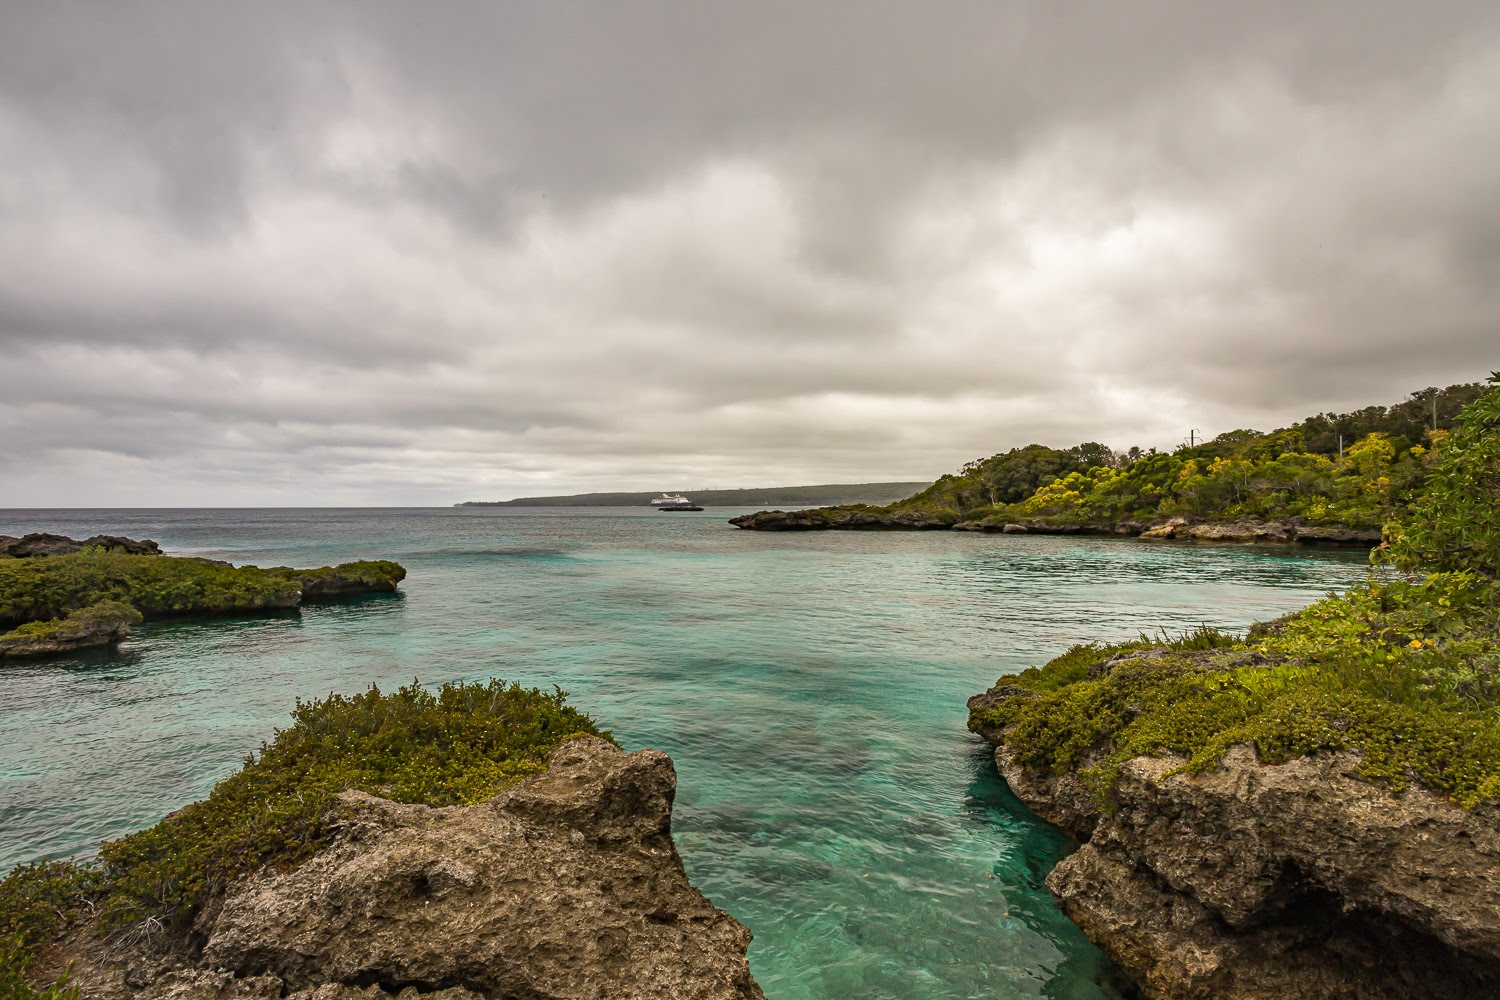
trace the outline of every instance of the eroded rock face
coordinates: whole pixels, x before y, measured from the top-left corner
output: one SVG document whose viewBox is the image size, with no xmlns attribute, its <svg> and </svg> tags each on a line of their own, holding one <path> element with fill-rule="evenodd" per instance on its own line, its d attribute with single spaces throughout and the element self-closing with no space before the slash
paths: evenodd
<svg viewBox="0 0 1500 1000">
<path fill-rule="evenodd" d="M 1157 523 L 1141 531 L 1139 537 L 1150 540 L 1189 540 L 1213 542 L 1289 544 L 1332 545 L 1375 545 L 1382 539 L 1379 529 L 1368 529 L 1307 525 L 1298 518 L 1272 521 L 1260 521 L 1244 519 L 1228 522 L 1200 521 L 1184 517 L 1173 517 Z"/>
<path fill-rule="evenodd" d="M 1264 766 L 1249 746 L 1234 747 L 1218 770 L 1196 777 L 1168 774 L 1182 761 L 1172 758 L 1140 758 L 1126 764 L 1113 809 L 1101 812 L 1073 773 L 1054 774 L 1020 766 L 1003 748 L 1003 733 L 984 732 L 997 745 L 996 764 L 1016 794 L 1043 817 L 1088 841 L 1056 867 L 1047 884 L 1067 915 L 1140 984 L 1146 996 L 1163 1000 L 1261 1000 L 1273 997 L 1337 1000 L 1418 1000 L 1500 996 L 1500 813 L 1492 804 L 1467 812 L 1418 788 L 1399 794 L 1359 778 L 1353 754 L 1328 754 Z M 978 698 L 1013 696 L 999 687 Z"/>
<path fill-rule="evenodd" d="M 446 999 L 573 1000 L 637 997 L 763 1000 L 746 964 L 750 932 L 690 886 L 669 835 L 676 776 L 669 757 L 651 749 L 628 754 L 597 738 L 580 738 L 553 752 L 547 773 L 480 805 L 444 808 L 397 804 L 358 792 L 345 795 L 354 813 L 334 843 L 292 873 L 263 875 L 234 890 L 217 910 L 201 917 L 202 955 L 189 965 L 157 970 L 144 967 L 88 968 L 78 976 L 88 996 L 159 1000 L 296 997 L 302 1000 L 373 1000 L 418 994 Z"/>
<path fill-rule="evenodd" d="M 1500 822 L 1490 806 L 1469 813 L 1416 788 L 1398 796 L 1357 777 L 1357 757 L 1335 753 L 1266 767 L 1243 745 L 1231 751 L 1222 768 L 1201 777 L 1166 776 L 1178 759 L 1139 759 L 1128 764 L 1118 790 L 1120 808 L 1101 817 L 1088 844 L 1060 864 L 1047 882 L 1068 915 L 1159 997 L 1247 998 L 1269 996 L 1379 998 L 1441 998 L 1500 995 Z"/>
</svg>

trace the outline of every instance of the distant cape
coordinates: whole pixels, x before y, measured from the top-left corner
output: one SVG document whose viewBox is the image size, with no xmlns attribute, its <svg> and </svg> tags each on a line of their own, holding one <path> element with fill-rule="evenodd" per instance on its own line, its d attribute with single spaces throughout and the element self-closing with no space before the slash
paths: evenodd
<svg viewBox="0 0 1500 1000">
<path fill-rule="evenodd" d="M 891 482 L 856 484 L 835 484 L 719 490 L 689 489 L 683 492 L 695 503 L 706 506 L 820 506 L 834 504 L 888 504 L 926 488 L 931 483 L 923 482 Z M 562 496 L 525 497 L 501 501 L 465 501 L 454 506 L 548 507 L 558 506 L 645 506 L 662 493 L 658 491 L 591 493 Z"/>
</svg>

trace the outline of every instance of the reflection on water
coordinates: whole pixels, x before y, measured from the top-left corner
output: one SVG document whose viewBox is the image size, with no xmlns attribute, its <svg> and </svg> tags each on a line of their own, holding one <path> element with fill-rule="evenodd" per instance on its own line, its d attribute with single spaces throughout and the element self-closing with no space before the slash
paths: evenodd
<svg viewBox="0 0 1500 1000">
<path fill-rule="evenodd" d="M 411 570 L 401 596 L 311 608 L 293 616 L 144 626 L 118 653 L 0 671 L 0 863 L 89 850 L 101 838 L 134 829 L 205 793 L 287 718 L 293 700 L 381 685 L 500 676 L 565 688 L 627 747 L 655 746 L 673 754 L 680 777 L 674 833 L 693 881 L 755 931 L 751 965 L 772 1000 L 859 997 L 919 998 L 1020 997 L 1090 1000 L 1120 995 L 1108 963 L 1057 911 L 1042 880 L 1070 844 L 1023 809 L 997 778 L 985 747 L 965 732 L 964 700 L 1005 672 L 1043 661 L 1075 642 L 1207 624 L 1234 627 L 1281 613 L 1360 577 L 1358 555 L 1084 539 L 921 533 L 760 534 L 730 529 L 725 510 L 658 518 L 653 511 L 468 510 L 0 512 L 0 533 L 45 530 L 154 537 L 171 551 L 266 564 L 320 564 L 364 557 L 398 558 Z"/>
</svg>

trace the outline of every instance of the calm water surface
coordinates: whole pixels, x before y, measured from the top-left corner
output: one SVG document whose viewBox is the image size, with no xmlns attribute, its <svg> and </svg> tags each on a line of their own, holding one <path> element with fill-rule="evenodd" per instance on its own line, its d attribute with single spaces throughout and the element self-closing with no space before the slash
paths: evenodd
<svg viewBox="0 0 1500 1000">
<path fill-rule="evenodd" d="M 396 558 L 410 569 L 403 594 L 278 618 L 143 626 L 117 653 L 0 670 L 0 864 L 83 852 L 205 794 L 285 719 L 294 699 L 403 683 L 500 677 L 565 689 L 628 748 L 666 749 L 679 769 L 675 836 L 693 882 L 753 930 L 752 967 L 770 999 L 1027 997 L 1086 1000 L 1117 996 L 1109 963 L 1056 911 L 1042 880 L 1070 843 L 1024 811 L 998 780 L 985 747 L 965 731 L 965 700 L 1003 673 L 1041 662 L 1076 642 L 1207 624 L 1235 628 L 1285 611 L 1359 578 L 1360 555 L 1099 540 L 931 533 L 750 533 L 725 525 L 730 509 L 671 515 L 643 509 L 478 509 L 386 510 L 0 511 L 0 534 L 50 529 L 81 537 L 101 531 L 158 539 L 168 551 L 263 564 L 319 565 L 364 557 Z"/>
</svg>

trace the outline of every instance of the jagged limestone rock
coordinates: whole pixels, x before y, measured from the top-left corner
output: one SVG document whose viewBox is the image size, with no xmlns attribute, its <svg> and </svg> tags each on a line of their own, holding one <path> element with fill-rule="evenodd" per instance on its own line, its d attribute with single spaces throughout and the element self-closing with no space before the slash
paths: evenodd
<svg viewBox="0 0 1500 1000">
<path fill-rule="evenodd" d="M 589 736 L 570 741 L 552 752 L 547 772 L 476 806 L 439 808 L 400 804 L 355 791 L 343 796 L 352 813 L 332 844 L 292 872 L 262 874 L 231 890 L 220 906 L 207 908 L 195 928 L 202 953 L 164 968 L 153 967 L 148 956 L 121 962 L 82 961 L 77 976 L 86 997 L 140 1000 L 249 1000 L 285 996 L 309 1000 L 361 1000 L 417 994 L 451 1000 L 531 998 L 544 1000 L 668 997 L 690 1000 L 764 1000 L 747 967 L 748 931 L 689 884 L 669 832 L 676 776 L 669 756 L 653 749 L 627 753 Z"/>
<path fill-rule="evenodd" d="M 1415 785 L 1400 793 L 1361 778 L 1356 754 L 1326 753 L 1263 765 L 1249 745 L 1232 747 L 1220 767 L 1197 776 L 1174 772 L 1185 762 L 1175 757 L 1143 757 L 1128 761 L 1105 809 L 1077 777 L 1092 761 L 1061 773 L 1023 765 L 1004 746 L 1004 732 L 980 726 L 979 733 L 996 745 L 996 766 L 1018 797 L 1042 817 L 1087 842 L 1058 865 L 1046 882 L 1066 914 L 1156 1000 L 1262 1000 L 1271 996 L 1311 1000 L 1428 1000 L 1500 996 L 1500 809 L 1490 802 L 1468 811 Z M 980 708 L 1027 692 L 999 685 L 970 702 Z"/>
</svg>

